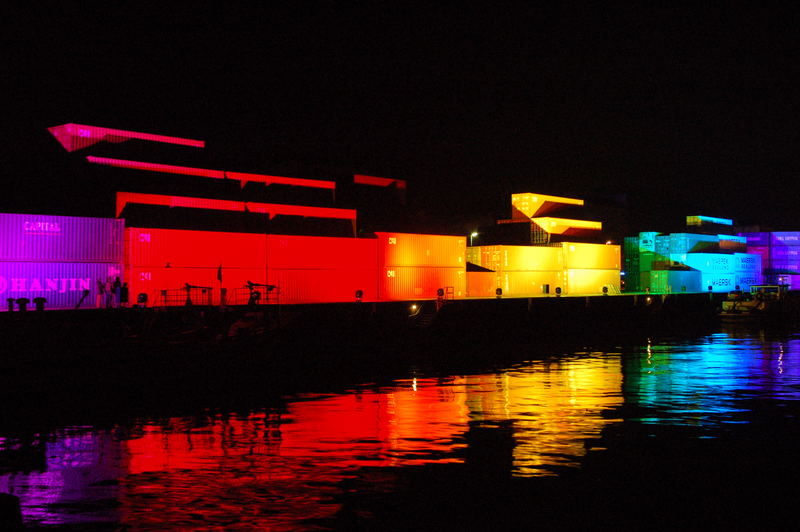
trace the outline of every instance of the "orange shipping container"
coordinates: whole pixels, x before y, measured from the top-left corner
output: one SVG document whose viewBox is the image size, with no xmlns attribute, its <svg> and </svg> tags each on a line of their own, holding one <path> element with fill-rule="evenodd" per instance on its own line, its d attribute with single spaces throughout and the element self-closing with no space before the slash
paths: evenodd
<svg viewBox="0 0 800 532">
<path fill-rule="evenodd" d="M 435 299 L 439 288 L 453 287 L 453 297 L 462 299 L 466 294 L 466 271 L 461 268 L 435 267 L 387 267 L 379 270 L 378 287 L 378 296 L 381 301 L 401 301 L 419 299 Z"/>
<path fill-rule="evenodd" d="M 598 269 L 603 270 L 620 269 L 620 246 L 616 245 L 577 243 L 563 242 L 564 258 L 564 267 L 567 269 Z"/>
<path fill-rule="evenodd" d="M 580 294 L 602 294 L 604 286 L 608 288 L 608 294 L 620 293 L 620 277 L 619 270 L 579 269 L 566 270 L 566 293 L 571 295 Z"/>
<path fill-rule="evenodd" d="M 387 233 L 377 232 L 378 263 L 379 267 L 395 267 L 414 266 L 437 267 L 455 267 L 464 268 L 466 261 L 466 238 L 462 236 L 428 235 L 403 233 Z"/>
<path fill-rule="evenodd" d="M 498 274 L 494 272 L 466 272 L 467 284 L 467 297 L 495 297 L 496 293 L 495 290 L 499 285 Z"/>
</svg>

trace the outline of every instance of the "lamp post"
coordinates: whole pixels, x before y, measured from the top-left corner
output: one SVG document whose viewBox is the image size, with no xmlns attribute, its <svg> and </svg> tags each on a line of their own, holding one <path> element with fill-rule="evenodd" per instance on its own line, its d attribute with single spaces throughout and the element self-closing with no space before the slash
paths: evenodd
<svg viewBox="0 0 800 532">
<path fill-rule="evenodd" d="M 470 247 L 472 247 L 473 243 L 473 238 L 478 236 L 480 234 L 476 231 L 473 231 L 470 235 Z"/>
</svg>

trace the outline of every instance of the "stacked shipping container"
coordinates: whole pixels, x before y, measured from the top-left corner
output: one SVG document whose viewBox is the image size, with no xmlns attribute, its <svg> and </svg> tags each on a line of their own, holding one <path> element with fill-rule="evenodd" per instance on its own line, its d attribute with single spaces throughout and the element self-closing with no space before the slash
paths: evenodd
<svg viewBox="0 0 800 532">
<path fill-rule="evenodd" d="M 123 220 L 40 215 L 0 214 L 0 296 L 4 299 L 25 299 L 46 298 L 46 308 L 74 308 L 79 303 L 83 306 L 96 306 L 98 281 L 104 283 L 110 279 L 122 278 L 122 257 L 124 224 Z M 7 305 L 1 305 L 4 311 Z"/>
<path fill-rule="evenodd" d="M 750 286 L 761 282 L 761 258 L 756 254 L 740 253 L 746 249 L 746 240 L 740 236 L 681 233 L 661 235 L 651 232 L 642 232 L 638 237 L 639 249 L 635 249 L 636 236 L 626 239 L 626 250 L 625 264 L 628 269 L 626 287 L 627 291 L 646 290 L 654 292 L 689 292 L 708 291 L 726 292 L 738 288 L 748 290 Z"/>
<path fill-rule="evenodd" d="M 604 286 L 612 291 L 619 290 L 620 246 L 564 242 L 557 246 L 483 246 L 470 248 L 469 256 L 473 264 L 493 271 L 489 272 L 468 272 L 469 296 L 474 297 L 491 297 L 497 288 L 501 288 L 505 296 L 528 296 L 552 293 L 559 287 L 564 294 L 602 294 Z"/>
<path fill-rule="evenodd" d="M 740 234 L 746 239 L 748 253 L 759 255 L 762 259 L 763 267 L 766 273 L 766 282 L 790 285 L 791 289 L 800 289 L 800 232 L 794 231 L 792 232 L 757 232 Z"/>
<path fill-rule="evenodd" d="M 461 236 L 451 236 L 377 232 L 378 299 L 386 301 L 436 298 L 439 288 L 457 298 L 464 298 L 467 292 L 466 265 L 466 238 Z"/>
</svg>

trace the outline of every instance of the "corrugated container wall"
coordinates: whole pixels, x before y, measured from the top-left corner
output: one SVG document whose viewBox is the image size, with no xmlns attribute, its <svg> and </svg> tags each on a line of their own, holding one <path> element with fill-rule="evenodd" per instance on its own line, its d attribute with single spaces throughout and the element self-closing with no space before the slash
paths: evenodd
<svg viewBox="0 0 800 532">
<path fill-rule="evenodd" d="M 377 232 L 378 266 L 383 267 L 423 266 L 428 267 L 455 267 L 464 268 L 466 261 L 466 238 L 461 236 L 429 235 L 402 233 L 389 233 Z"/>
<path fill-rule="evenodd" d="M 560 271 L 537 271 L 533 272 L 515 271 L 510 272 L 504 272 L 498 276 L 499 287 L 503 289 L 503 296 L 536 296 L 546 294 L 555 294 L 556 288 L 560 288 L 564 289 L 564 273 Z"/>
<path fill-rule="evenodd" d="M 701 273 L 701 285 L 702 291 L 709 291 L 710 286 L 712 292 L 729 292 L 735 289 L 736 283 L 736 278 L 735 274 L 707 273 Z"/>
<path fill-rule="evenodd" d="M 563 269 L 562 247 L 493 245 L 493 246 L 479 246 L 480 260 L 479 266 L 496 271 L 559 271 Z"/>
<path fill-rule="evenodd" d="M 603 287 L 607 288 L 609 294 L 619 293 L 620 289 L 620 279 L 619 270 L 581 269 L 571 269 L 566 271 L 566 293 L 573 295 L 580 294 L 603 294 Z"/>
<path fill-rule="evenodd" d="M 124 221 L 119 219 L 71 217 L 60 216 L 13 214 L 0 213 L 0 261 L 55 262 L 91 262 L 118 263 L 122 262 Z"/>
<path fill-rule="evenodd" d="M 276 235 L 266 235 L 267 247 L 266 260 L 270 269 L 351 269 L 355 270 L 367 268 L 374 270 L 376 267 L 377 239 Z"/>
<path fill-rule="evenodd" d="M 135 303 L 138 295 L 143 293 L 147 294 L 147 306 L 158 306 L 163 305 L 162 290 L 169 290 L 174 298 L 186 284 L 199 287 L 207 287 L 211 289 L 211 304 L 219 304 L 220 288 L 226 288 L 229 293 L 229 301 L 235 291 L 243 289 L 248 281 L 260 284 L 266 284 L 266 271 L 262 268 L 244 268 L 222 267 L 222 284 L 218 279 L 219 267 L 132 267 L 127 271 L 131 303 Z"/>
<path fill-rule="evenodd" d="M 259 234 L 163 229 L 126 228 L 125 236 L 126 249 L 125 260 L 126 264 L 133 268 L 148 267 L 187 267 L 217 267 L 221 264 L 225 267 L 266 268 L 266 236 Z"/>
<path fill-rule="evenodd" d="M 739 236 L 745 237 L 748 247 L 753 246 L 770 246 L 770 232 L 754 232 L 752 233 L 739 233 Z"/>
<path fill-rule="evenodd" d="M 640 252 L 655 252 L 655 239 L 659 232 L 639 232 L 639 248 Z"/>
<path fill-rule="evenodd" d="M 422 299 L 435 299 L 439 288 L 453 287 L 454 297 L 463 298 L 466 294 L 466 272 L 463 268 L 443 267 L 412 267 L 395 266 L 378 269 L 378 296 L 380 300 L 387 301 Z"/>
<path fill-rule="evenodd" d="M 697 253 L 705 251 L 717 251 L 719 248 L 719 237 L 716 235 L 711 235 L 687 233 L 674 233 L 670 235 L 670 254 Z"/>
<path fill-rule="evenodd" d="M 122 276 L 121 265 L 112 263 L 91 263 L 87 262 L 71 263 L 45 262 L 10 262 L 0 262 L 0 297 L 4 301 L 9 298 L 27 298 L 32 302 L 35 297 L 46 297 L 45 309 L 72 309 L 81 301 L 85 290 L 89 292 L 81 304 L 81 308 L 91 308 L 96 306 L 97 280 L 104 282 L 110 277 Z M 0 308 L 5 311 L 8 307 L 3 304 Z"/>
<path fill-rule="evenodd" d="M 499 274 L 494 272 L 467 272 L 467 297 L 494 297 L 498 286 L 498 282 L 497 278 Z"/>
<path fill-rule="evenodd" d="M 760 256 L 761 260 L 762 269 L 765 269 L 771 267 L 770 250 L 770 246 L 748 246 L 748 253 Z"/>
<path fill-rule="evenodd" d="M 774 261 L 796 261 L 800 260 L 800 246 L 773 246 L 771 250 L 771 259 Z"/>
<path fill-rule="evenodd" d="M 361 289 L 362 295 L 361 301 L 376 301 L 377 269 L 269 269 L 268 284 L 278 286 L 280 290 L 279 299 L 281 304 L 327 303 L 338 302 L 356 302 L 356 291 Z"/>
<path fill-rule="evenodd" d="M 619 270 L 621 265 L 620 256 L 620 246 L 616 245 L 593 244 L 579 243 L 571 243 L 563 242 L 564 258 L 564 268 L 569 269 L 614 269 Z"/>
<path fill-rule="evenodd" d="M 794 232 L 775 232 L 771 233 L 771 245 L 776 246 L 796 246 L 800 245 L 800 232 L 792 231 Z"/>
</svg>

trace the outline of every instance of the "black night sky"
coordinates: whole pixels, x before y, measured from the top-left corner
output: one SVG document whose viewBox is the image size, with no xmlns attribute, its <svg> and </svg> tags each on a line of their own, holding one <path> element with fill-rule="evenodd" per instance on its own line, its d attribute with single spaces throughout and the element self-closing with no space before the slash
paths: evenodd
<svg viewBox="0 0 800 532">
<path fill-rule="evenodd" d="M 46 127 L 71 122 L 203 139 L 208 143 L 201 164 L 213 168 L 310 177 L 359 173 L 407 179 L 417 207 L 449 216 L 466 227 L 481 216 L 508 217 L 510 193 L 527 191 L 586 198 L 598 210 L 587 213 L 625 232 L 681 225 L 686 214 L 706 214 L 779 229 L 800 229 L 796 214 L 800 167 L 799 102 L 800 36 L 797 11 L 783 7 L 683 8 L 645 9 L 629 3 L 588 8 L 579 4 L 542 8 L 510 3 L 414 4 L 371 2 L 356 9 L 335 1 L 254 8 L 248 3 L 216 9 L 197 4 L 153 10 L 126 2 L 91 13 L 66 3 L 7 14 L 3 48 L 3 123 L 1 140 L 4 189 L 0 210 L 79 215 L 70 206 L 92 202 L 92 191 L 82 183 L 81 169 L 46 132 Z M 109 209 L 86 214 L 113 215 Z"/>
</svg>

